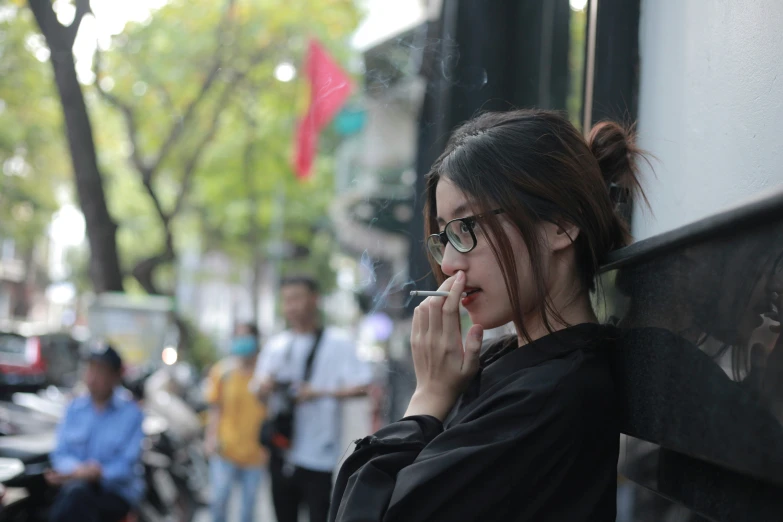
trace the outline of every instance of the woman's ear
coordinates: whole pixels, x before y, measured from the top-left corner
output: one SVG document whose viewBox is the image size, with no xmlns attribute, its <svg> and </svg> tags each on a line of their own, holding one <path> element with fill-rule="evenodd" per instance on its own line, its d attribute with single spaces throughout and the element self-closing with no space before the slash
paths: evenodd
<svg viewBox="0 0 783 522">
<path fill-rule="evenodd" d="M 580 232 L 579 227 L 569 222 L 564 221 L 557 223 L 551 223 L 547 222 L 543 224 L 543 228 L 546 239 L 550 249 L 554 253 L 562 250 L 572 245 L 576 240 Z"/>
</svg>

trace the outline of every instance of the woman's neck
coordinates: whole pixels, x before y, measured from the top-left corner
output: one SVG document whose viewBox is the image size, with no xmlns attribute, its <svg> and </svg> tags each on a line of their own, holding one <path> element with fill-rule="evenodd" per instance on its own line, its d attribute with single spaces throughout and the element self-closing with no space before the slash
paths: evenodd
<svg viewBox="0 0 783 522">
<path fill-rule="evenodd" d="M 535 340 L 545 336 L 554 331 L 558 331 L 577 324 L 598 322 L 590 301 L 589 293 L 585 289 L 576 294 L 570 289 L 579 287 L 579 281 L 566 281 L 564 285 L 556 286 L 550 291 L 549 300 L 551 307 L 556 313 L 547 310 L 547 321 L 551 331 L 547 327 L 539 310 L 527 315 L 523 320 L 530 340 Z M 519 346 L 527 344 L 529 340 L 518 330 L 517 333 Z"/>
</svg>

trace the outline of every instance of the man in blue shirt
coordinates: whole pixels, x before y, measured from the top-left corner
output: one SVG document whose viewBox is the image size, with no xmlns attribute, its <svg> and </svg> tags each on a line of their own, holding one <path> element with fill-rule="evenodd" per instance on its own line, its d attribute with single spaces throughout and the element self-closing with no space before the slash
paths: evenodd
<svg viewBox="0 0 783 522">
<path fill-rule="evenodd" d="M 143 470 L 140 461 L 143 437 L 142 425 L 143 415 L 139 407 L 119 388 L 122 374 L 122 361 L 118 353 L 109 345 L 102 345 L 91 352 L 85 376 L 85 382 L 90 394 L 75 399 L 69 407 L 58 431 L 56 450 L 51 454 L 52 469 L 46 477 L 50 484 L 61 487 L 50 513 L 50 521 L 119 522 L 139 503 L 144 491 Z"/>
</svg>

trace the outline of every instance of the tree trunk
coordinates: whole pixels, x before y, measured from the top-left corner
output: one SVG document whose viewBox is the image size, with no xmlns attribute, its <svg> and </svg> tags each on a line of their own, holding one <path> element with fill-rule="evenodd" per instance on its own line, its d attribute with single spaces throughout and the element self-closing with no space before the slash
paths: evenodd
<svg viewBox="0 0 783 522">
<path fill-rule="evenodd" d="M 51 62 L 62 108 L 79 203 L 85 218 L 87 236 L 90 248 L 90 276 L 96 293 L 111 291 L 123 291 L 123 283 L 116 241 L 117 228 L 108 211 L 101 175 L 97 163 L 92 129 L 82 91 L 77 78 L 72 50 L 72 37 L 77 27 L 65 27 L 59 24 L 53 11 L 50 0 L 29 0 L 30 7 L 51 52 Z"/>
<path fill-rule="evenodd" d="M 57 59 L 52 60 L 59 93 L 63 107 L 69 144 L 80 206 L 85 217 L 87 235 L 91 251 L 90 262 L 90 275 L 96 293 L 111 291 L 123 291 L 122 274 L 117 249 L 116 236 L 117 226 L 110 216 L 106 202 L 102 179 L 97 163 L 92 131 L 80 85 L 77 79 L 73 57 L 70 51 Z"/>
<path fill-rule="evenodd" d="M 171 221 L 163 216 L 161 219 L 165 238 L 163 251 L 159 254 L 145 259 L 137 263 L 132 270 L 133 275 L 149 295 L 173 295 L 176 290 L 167 292 L 160 290 L 154 280 L 155 271 L 162 265 L 169 263 L 176 263 L 177 257 L 174 247 L 174 241 L 171 226 Z"/>
</svg>

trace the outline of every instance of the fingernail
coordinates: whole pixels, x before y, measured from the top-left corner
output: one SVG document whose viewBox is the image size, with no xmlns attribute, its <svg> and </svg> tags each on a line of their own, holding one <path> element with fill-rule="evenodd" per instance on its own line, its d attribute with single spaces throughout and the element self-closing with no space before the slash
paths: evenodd
<svg viewBox="0 0 783 522">
<path fill-rule="evenodd" d="M 482 326 L 474 330 L 474 334 L 477 339 L 482 339 L 484 331 Z"/>
<path fill-rule="evenodd" d="M 456 281 L 461 282 L 463 282 L 465 278 L 464 272 L 463 271 L 459 271 L 457 274 L 457 276 Z"/>
</svg>

